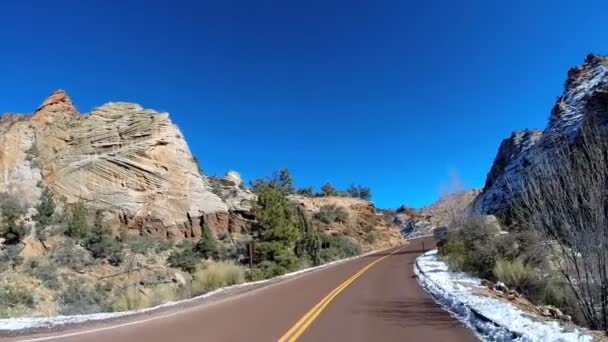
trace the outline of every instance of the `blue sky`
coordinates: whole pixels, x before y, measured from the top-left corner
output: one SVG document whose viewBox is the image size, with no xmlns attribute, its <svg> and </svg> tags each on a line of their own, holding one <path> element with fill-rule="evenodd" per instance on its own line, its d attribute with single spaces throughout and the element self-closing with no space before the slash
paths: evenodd
<svg viewBox="0 0 608 342">
<path fill-rule="evenodd" d="M 608 3 L 600 1 L 291 1 L 58 1 L 5 2 L 0 13 L 0 76 L 0 111 L 31 112 L 56 88 L 66 89 L 82 112 L 109 101 L 133 101 L 149 108 L 168 111 L 184 133 L 207 174 L 224 174 L 229 168 L 241 172 L 245 180 L 264 176 L 281 167 L 290 167 L 298 186 L 319 185 L 329 180 L 340 188 L 354 182 L 372 187 L 375 202 L 379 207 L 421 206 L 437 199 L 441 185 L 449 182 L 450 174 L 456 172 L 468 187 L 482 187 L 501 140 L 517 129 L 544 128 L 556 97 L 561 94 L 568 68 L 582 62 L 588 52 L 608 54 Z"/>
</svg>

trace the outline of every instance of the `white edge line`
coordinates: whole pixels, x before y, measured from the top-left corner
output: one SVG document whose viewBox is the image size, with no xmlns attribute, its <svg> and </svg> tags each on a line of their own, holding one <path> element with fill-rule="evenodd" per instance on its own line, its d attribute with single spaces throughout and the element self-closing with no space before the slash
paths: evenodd
<svg viewBox="0 0 608 342">
<path fill-rule="evenodd" d="M 384 251 L 396 247 L 391 247 L 383 249 L 369 252 L 357 256 L 335 261 L 322 265 L 289 273 L 273 278 L 221 288 L 199 296 L 180 301 L 167 303 L 154 307 L 141 310 L 125 312 L 120 313 L 115 316 L 111 316 L 100 319 L 86 320 L 75 322 L 77 324 L 83 323 L 102 322 L 109 319 L 128 317 L 137 314 L 155 311 L 162 308 L 178 305 L 210 297 L 216 294 L 228 290 L 248 286 L 256 285 L 291 277 L 304 273 L 312 272 L 332 266 Z M 129 326 L 137 325 L 156 320 L 183 314 L 183 310 L 172 313 L 124 323 L 91 329 L 51 336 L 26 339 L 17 339 L 18 342 L 36 342 L 53 340 L 111 330 Z M 16 331 L 42 327 L 39 325 L 23 329 L 5 330 L 1 331 Z M 430 236 L 424 236 L 406 240 L 410 241 Z M 66 325 L 73 322 L 62 323 L 56 326 Z"/>
</svg>

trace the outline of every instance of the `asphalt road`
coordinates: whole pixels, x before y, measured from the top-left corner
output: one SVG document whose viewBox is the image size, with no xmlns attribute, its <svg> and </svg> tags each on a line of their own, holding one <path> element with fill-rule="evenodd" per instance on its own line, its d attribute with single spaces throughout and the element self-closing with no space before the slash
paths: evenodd
<svg viewBox="0 0 608 342">
<path fill-rule="evenodd" d="M 407 246 L 363 257 L 341 264 L 293 278 L 217 301 L 177 311 L 141 317 L 122 322 L 86 327 L 50 334 L 16 338 L 9 340 L 50 341 L 82 341 L 93 342 L 144 341 L 148 342 L 217 341 L 227 342 L 248 341 L 277 341 L 282 342 L 303 341 L 425 341 L 476 341 L 475 335 L 452 318 L 444 311 L 419 287 L 413 273 L 413 261 L 422 251 L 422 240 L 413 240 Z M 425 239 L 426 247 L 432 246 L 432 239 Z"/>
</svg>

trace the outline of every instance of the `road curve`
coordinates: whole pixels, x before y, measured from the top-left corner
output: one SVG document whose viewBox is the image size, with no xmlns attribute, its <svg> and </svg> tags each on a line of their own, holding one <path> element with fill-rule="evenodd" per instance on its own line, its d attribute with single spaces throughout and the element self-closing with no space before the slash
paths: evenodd
<svg viewBox="0 0 608 342">
<path fill-rule="evenodd" d="M 308 342 L 313 341 L 455 341 L 476 341 L 475 335 L 443 311 L 418 285 L 413 273 L 413 261 L 422 251 L 422 241 L 429 247 L 432 243 L 432 239 L 412 240 L 407 246 L 367 256 L 260 288 L 228 298 L 160 316 L 146 316 L 123 322 L 87 327 L 81 327 L 76 330 L 8 339 L 6 341 L 82 341 L 93 342 L 144 341 L 148 342 L 217 341 L 225 342 L 254 341 Z"/>
</svg>

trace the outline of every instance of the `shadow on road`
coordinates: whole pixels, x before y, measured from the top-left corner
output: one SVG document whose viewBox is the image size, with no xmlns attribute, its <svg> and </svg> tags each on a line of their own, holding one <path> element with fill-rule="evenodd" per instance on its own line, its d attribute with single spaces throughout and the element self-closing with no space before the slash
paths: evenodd
<svg viewBox="0 0 608 342">
<path fill-rule="evenodd" d="M 365 258 L 378 257 L 378 256 L 395 255 L 419 255 L 429 251 L 431 249 L 427 248 L 424 250 L 421 248 L 417 249 L 409 250 L 404 250 L 393 254 L 390 252 L 383 252 L 377 253 L 370 255 L 366 255 Z"/>
<path fill-rule="evenodd" d="M 396 325 L 400 327 L 415 327 L 419 328 L 426 327 L 430 327 L 434 329 L 452 329 L 461 325 L 446 312 L 441 309 L 431 298 L 424 299 L 416 299 L 370 302 L 363 304 L 360 310 L 367 314 L 381 319 L 390 324 Z"/>
</svg>

